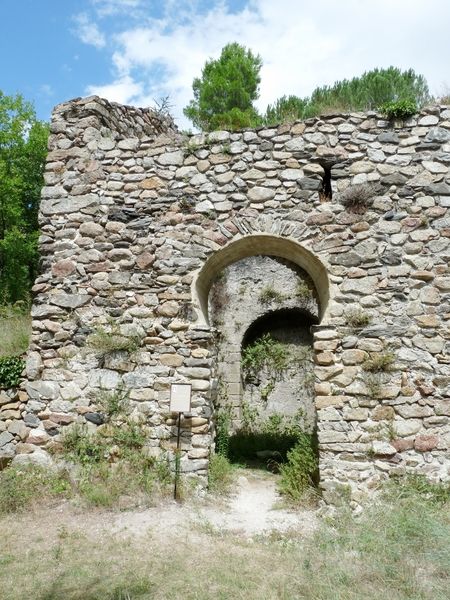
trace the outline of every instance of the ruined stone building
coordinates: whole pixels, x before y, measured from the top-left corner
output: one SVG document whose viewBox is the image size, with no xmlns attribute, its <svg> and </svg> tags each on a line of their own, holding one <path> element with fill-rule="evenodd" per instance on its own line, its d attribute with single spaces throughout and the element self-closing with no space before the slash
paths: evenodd
<svg viewBox="0 0 450 600">
<path fill-rule="evenodd" d="M 391 473 L 420 472 L 435 480 L 450 478 L 450 411 L 449 326 L 450 304 L 450 107 L 431 106 L 404 123 L 389 123 L 374 112 L 329 115 L 287 125 L 231 133 L 223 131 L 186 137 L 179 133 L 170 120 L 149 110 L 121 106 L 93 96 L 59 105 L 54 109 L 40 213 L 41 273 L 34 286 L 33 333 L 22 390 L 2 395 L 3 455 L 44 454 L 72 422 L 86 423 L 92 431 L 102 421 L 95 400 L 99 390 L 127 389 L 133 413 L 144 418 L 148 426 L 148 451 L 153 457 L 173 449 L 174 419 L 169 410 L 170 384 L 176 382 L 192 383 L 192 412 L 183 421 L 181 470 L 204 481 L 214 437 L 214 418 L 220 404 L 230 407 L 233 427 L 239 428 L 244 403 L 269 415 L 302 413 L 305 430 L 318 432 L 321 486 L 325 500 L 332 501 L 345 485 L 356 501 Z M 281 340 L 293 354 L 286 376 L 245 378 L 242 368 L 242 352 L 265 334 Z M 115 352 L 100 353 L 89 345 L 89 336 L 97 332 L 131 341 Z"/>
</svg>

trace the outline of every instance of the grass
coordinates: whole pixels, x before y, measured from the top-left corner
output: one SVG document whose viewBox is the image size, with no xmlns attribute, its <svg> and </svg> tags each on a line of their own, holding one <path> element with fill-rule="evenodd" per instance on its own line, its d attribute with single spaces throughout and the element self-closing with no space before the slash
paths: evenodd
<svg viewBox="0 0 450 600">
<path fill-rule="evenodd" d="M 366 211 L 370 207 L 373 202 L 373 198 L 377 195 L 378 189 L 374 184 L 362 183 L 351 185 L 342 192 L 340 196 L 340 201 L 343 206 L 350 211 L 362 213 Z"/>
<path fill-rule="evenodd" d="M 172 475 L 168 463 L 163 459 L 158 460 L 148 457 L 145 453 L 146 433 L 143 425 L 130 421 L 123 416 L 121 421 L 112 421 L 102 430 L 89 434 L 84 428 L 77 425 L 67 429 L 62 439 L 62 455 L 79 469 L 74 483 L 75 494 L 80 496 L 89 504 L 96 506 L 132 506 L 149 503 L 156 491 L 159 495 L 172 481 Z"/>
<path fill-rule="evenodd" d="M 28 347 L 31 330 L 31 317 L 24 307 L 7 305 L 0 308 L 0 357 L 13 356 L 18 356 L 24 353 Z"/>
<path fill-rule="evenodd" d="M 281 293 L 271 286 L 265 286 L 261 291 L 258 298 L 259 302 L 264 305 L 271 304 L 272 302 L 279 303 L 283 302 L 285 296 Z"/>
<path fill-rule="evenodd" d="M 86 343 L 88 347 L 95 351 L 98 355 L 103 357 L 109 354 L 116 352 L 123 351 L 131 353 L 135 351 L 139 348 L 141 341 L 140 337 L 137 335 L 130 337 L 125 336 L 120 333 L 118 326 L 111 326 L 110 331 L 100 326 L 95 329 L 93 333 L 88 336 Z"/>
<path fill-rule="evenodd" d="M 66 472 L 56 473 L 46 471 L 36 467 L 32 468 L 23 469 L 8 468 L 0 472 L 0 515 L 21 511 L 29 507 L 38 497 L 41 502 L 43 499 L 60 498 L 65 497 L 70 492 L 71 486 Z"/>
<path fill-rule="evenodd" d="M 370 357 L 365 360 L 362 366 L 365 371 L 372 373 L 377 373 L 390 371 L 395 361 L 396 356 L 394 352 L 386 350 L 382 352 L 375 352 L 371 353 Z"/>
<path fill-rule="evenodd" d="M 370 315 L 361 309 L 357 308 L 355 309 L 350 309 L 346 312 L 344 316 L 346 324 L 353 329 L 357 329 L 365 327 L 369 325 L 371 321 L 371 315 Z"/>
<path fill-rule="evenodd" d="M 448 489 L 435 493 L 427 483 L 422 490 L 417 480 L 402 484 L 392 484 L 379 499 L 357 519 L 344 509 L 335 518 L 323 520 L 317 531 L 306 539 L 292 533 L 263 536 L 247 539 L 231 534 L 219 536 L 206 529 L 186 522 L 134 534 L 112 534 L 109 529 L 114 515 L 98 511 L 77 516 L 63 511 L 24 515 L 22 522 L 7 517 L 0 520 L 0 586 L 3 600 L 30 598 L 37 600 L 207 600 L 211 598 L 246 600 L 380 600 L 447 600 L 450 587 L 450 526 Z"/>
</svg>

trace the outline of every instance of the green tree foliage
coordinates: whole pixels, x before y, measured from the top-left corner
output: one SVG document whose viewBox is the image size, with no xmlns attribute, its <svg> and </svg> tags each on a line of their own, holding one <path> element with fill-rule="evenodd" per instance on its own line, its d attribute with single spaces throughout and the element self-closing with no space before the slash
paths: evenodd
<svg viewBox="0 0 450 600">
<path fill-rule="evenodd" d="M 230 43 L 223 48 L 219 59 L 207 61 L 202 71 L 201 78 L 195 78 L 193 84 L 194 98 L 184 110 L 184 114 L 201 130 L 210 131 L 222 128 L 233 130 L 245 127 L 257 126 L 260 119 L 252 103 L 258 98 L 262 61 L 259 55 L 255 55 L 249 50 L 237 43 Z"/>
<path fill-rule="evenodd" d="M 36 118 L 32 105 L 24 100 L 20 95 L 12 96 L 4 95 L 0 90 L 0 303 L 13 302 L 28 299 L 30 287 L 36 274 L 37 257 L 38 213 L 40 190 L 43 184 L 43 170 L 47 149 L 48 127 Z"/>
<path fill-rule="evenodd" d="M 319 87 L 314 90 L 309 98 L 301 98 L 294 96 L 284 96 L 277 100 L 273 105 L 269 105 L 264 116 L 264 123 L 270 124 L 311 117 L 329 112 L 358 111 L 378 109 L 387 103 L 399 101 L 408 101 L 415 104 L 419 108 L 430 100 L 428 85 L 424 77 L 415 73 L 412 69 L 404 71 L 394 67 L 390 67 L 386 69 L 376 69 L 366 72 L 362 76 L 336 82 L 335 85 Z"/>
<path fill-rule="evenodd" d="M 274 104 L 267 107 L 264 119 L 264 122 L 268 125 L 281 123 L 292 122 L 303 118 L 308 103 L 308 99 L 303 99 L 291 94 L 290 96 L 283 96 L 276 100 Z"/>
</svg>

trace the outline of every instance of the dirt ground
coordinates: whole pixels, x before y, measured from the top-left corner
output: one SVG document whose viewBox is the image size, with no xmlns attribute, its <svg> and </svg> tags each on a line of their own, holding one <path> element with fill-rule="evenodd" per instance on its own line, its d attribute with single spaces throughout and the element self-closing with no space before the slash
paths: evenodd
<svg viewBox="0 0 450 600">
<path fill-rule="evenodd" d="M 196 531 L 201 532 L 232 534 L 248 539 L 256 535 L 269 535 L 275 532 L 285 533 L 292 532 L 302 537 L 307 536 L 315 531 L 318 521 L 314 510 L 294 509 L 285 506 L 277 490 L 277 480 L 279 476 L 266 471 L 254 469 L 239 469 L 233 489 L 229 496 L 216 497 L 209 495 L 202 497 L 192 497 L 182 502 L 177 502 L 171 496 L 160 499 L 151 507 L 122 510 L 98 509 L 86 509 L 69 501 L 59 502 L 51 507 L 39 507 L 27 514 L 22 514 L 18 517 L 10 517 L 12 522 L 19 517 L 22 527 L 28 528 L 39 522 L 39 528 L 52 538 L 62 528 L 96 537 L 100 536 L 103 532 L 132 538 L 151 534 L 152 538 L 164 540 L 191 535 Z"/>
<path fill-rule="evenodd" d="M 187 501 L 184 505 L 169 499 L 155 507 L 139 511 L 132 511 L 114 515 L 110 525 L 114 533 L 125 532 L 138 535 L 150 529 L 154 534 L 160 529 L 166 536 L 169 529 L 174 533 L 182 531 L 187 528 L 191 531 L 197 525 L 203 528 L 210 528 L 218 532 L 230 532 L 244 537 L 275 532 L 295 531 L 306 535 L 314 531 L 318 523 L 313 510 L 293 510 L 283 507 L 282 500 L 277 491 L 277 475 L 260 470 L 240 469 L 233 494 L 226 498 L 217 498 L 209 497 Z"/>
</svg>

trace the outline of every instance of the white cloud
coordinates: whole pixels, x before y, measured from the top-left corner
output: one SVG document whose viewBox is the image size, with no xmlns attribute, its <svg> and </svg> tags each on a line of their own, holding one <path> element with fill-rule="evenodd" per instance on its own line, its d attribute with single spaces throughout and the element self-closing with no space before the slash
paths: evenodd
<svg viewBox="0 0 450 600">
<path fill-rule="evenodd" d="M 189 126 L 182 114 L 182 109 L 192 97 L 192 80 L 199 75 L 206 59 L 219 56 L 222 47 L 233 40 L 243 44 L 263 57 L 261 92 L 258 107 L 262 110 L 282 94 L 308 95 L 318 85 L 331 84 L 336 80 L 353 77 L 375 67 L 397 66 L 401 68 L 412 68 L 426 76 L 433 91 L 437 91 L 445 78 L 449 84 L 447 27 L 450 20 L 450 4 L 445 0 L 378 0 L 375 5 L 367 0 L 317 0 L 313 3 L 288 0 L 250 0 L 243 9 L 234 12 L 226 2 L 213 2 L 208 12 L 198 13 L 196 1 L 166 3 L 164 16 L 153 20 L 149 18 L 136 28 L 126 21 L 112 40 L 114 50 L 111 58 L 115 79 L 107 86 L 90 86 L 89 91 L 96 90 L 116 100 L 143 105 L 153 104 L 153 99 L 168 95 L 175 106 L 174 112 L 181 126 Z M 93 0 L 100 6 L 118 9 L 127 5 L 137 8 L 141 0 Z"/>
<path fill-rule="evenodd" d="M 76 22 L 76 28 L 75 32 L 81 41 L 86 44 L 91 45 L 97 48 L 101 48 L 106 45 L 106 41 L 105 37 L 98 27 L 97 24 L 91 21 L 86 13 L 81 13 L 74 17 L 74 21 Z"/>
<path fill-rule="evenodd" d="M 97 95 L 122 104 L 129 104 L 133 98 L 141 97 L 143 93 L 143 86 L 141 83 L 133 81 L 130 76 L 126 75 L 115 80 L 110 84 L 97 86 L 93 85 L 88 87 L 86 91 L 88 95 Z"/>
</svg>

